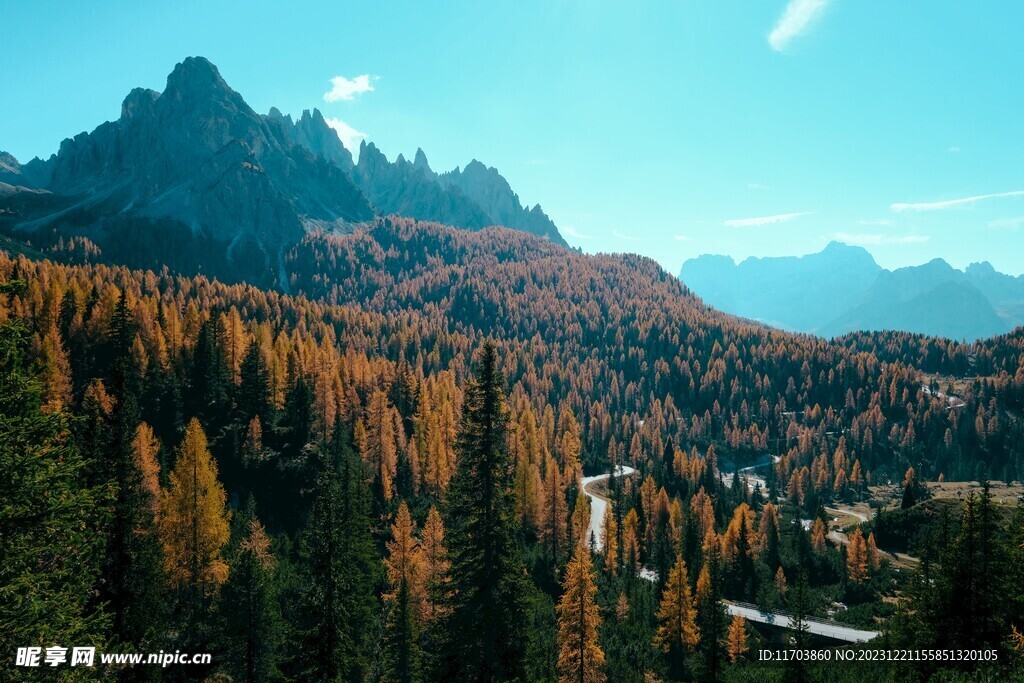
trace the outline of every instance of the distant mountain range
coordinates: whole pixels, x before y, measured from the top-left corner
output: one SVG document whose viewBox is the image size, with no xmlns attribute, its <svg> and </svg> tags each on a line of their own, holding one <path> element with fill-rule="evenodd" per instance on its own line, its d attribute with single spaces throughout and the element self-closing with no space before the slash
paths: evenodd
<svg viewBox="0 0 1024 683">
<path fill-rule="evenodd" d="M 1004 333 L 1024 324 L 1024 278 L 999 273 L 987 262 L 972 264 L 961 272 L 939 258 L 920 266 L 883 270 L 865 249 L 832 241 L 822 252 L 801 257 L 748 258 L 737 265 L 729 256 L 705 255 L 685 262 L 679 275 L 683 282 L 708 304 L 723 311 L 759 321 L 784 329 L 832 337 L 855 331 L 898 330 L 971 341 Z"/>
<path fill-rule="evenodd" d="M 120 118 L 64 141 L 55 155 L 21 164 L 11 155 L 0 151 L 0 229 L 37 242 L 78 234 L 95 241 L 112 258 L 141 267 L 165 264 L 267 283 L 279 277 L 282 253 L 310 230 L 346 231 L 376 215 L 396 214 L 476 230 L 496 224 L 528 232 L 565 246 L 557 228 L 538 206 L 526 208 L 499 172 L 474 160 L 466 168 L 439 175 L 432 171 L 421 149 L 412 163 L 400 156 L 392 163 L 371 143 L 362 145 L 357 163 L 318 110 L 306 111 L 296 121 L 274 108 L 266 115 L 257 114 L 222 78 L 214 65 L 202 57 L 189 57 L 174 68 L 162 93 L 137 87 L 123 101 Z"/>
</svg>

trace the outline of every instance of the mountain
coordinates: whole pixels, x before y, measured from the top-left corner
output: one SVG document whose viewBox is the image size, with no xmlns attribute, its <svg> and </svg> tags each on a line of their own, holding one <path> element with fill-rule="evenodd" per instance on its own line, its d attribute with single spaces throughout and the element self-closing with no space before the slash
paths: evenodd
<svg viewBox="0 0 1024 683">
<path fill-rule="evenodd" d="M 538 204 L 529 209 L 522 205 L 518 196 L 495 168 L 489 167 L 474 159 L 462 171 L 458 168 L 437 177 L 443 185 L 457 188 L 483 208 L 491 218 L 494 223 L 540 236 L 560 244 L 566 245 L 554 224 Z M 427 163 L 421 151 L 417 155 L 417 162 Z"/>
<path fill-rule="evenodd" d="M 529 212 L 507 201 L 499 209 L 474 199 L 451 183 L 442 183 L 419 151 L 415 164 L 400 157 L 391 164 L 373 144 L 363 145 L 358 166 L 319 110 L 305 111 L 296 121 L 274 108 L 266 115 L 257 114 L 223 79 L 216 67 L 203 57 L 189 57 L 174 68 L 162 93 L 137 87 L 126 96 L 118 119 L 64 141 L 56 155 L 22 165 L 10 154 L 0 152 L 0 230 L 44 246 L 71 236 L 83 236 L 103 250 L 107 258 L 134 266 L 204 272 L 228 280 L 289 287 L 281 268 L 284 252 L 310 231 L 346 232 L 377 215 L 394 213 L 474 230 L 505 223 L 565 245 L 555 226 L 523 219 L 522 213 L 543 215 L 538 206 Z"/>
<path fill-rule="evenodd" d="M 493 225 L 499 225 L 540 236 L 562 246 L 568 246 L 557 229 L 538 204 L 531 209 L 523 207 L 518 196 L 495 168 L 489 168 L 474 159 L 463 172 L 458 168 L 442 174 L 433 172 L 422 149 L 418 149 L 411 163 L 400 154 L 392 164 L 374 144 L 363 142 L 360 149 L 359 161 L 354 170 L 353 177 L 372 203 L 383 213 L 395 213 L 473 230 Z"/>
<path fill-rule="evenodd" d="M 707 255 L 685 262 L 679 278 L 707 303 L 721 310 L 789 330 L 814 332 L 821 323 L 835 317 L 837 311 L 846 310 L 857 303 L 876 278 L 881 269 L 866 250 L 832 241 L 822 252 L 802 257 L 749 258 L 738 265 L 728 256 Z"/>
<path fill-rule="evenodd" d="M 952 338 L 973 340 L 1007 332 L 1024 323 L 1024 278 L 997 273 L 989 263 L 973 264 L 962 272 L 939 258 L 920 266 L 889 270 L 881 269 L 865 249 L 832 242 L 820 253 L 800 257 L 750 258 L 737 265 L 730 257 L 707 255 L 685 262 L 679 277 L 707 303 L 722 310 L 787 329 L 830 337 L 863 330 L 897 330 Z"/>
</svg>

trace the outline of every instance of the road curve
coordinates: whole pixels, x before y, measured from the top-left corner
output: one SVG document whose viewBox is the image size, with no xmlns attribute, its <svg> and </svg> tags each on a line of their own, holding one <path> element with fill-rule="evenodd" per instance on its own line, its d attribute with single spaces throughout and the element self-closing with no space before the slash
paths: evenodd
<svg viewBox="0 0 1024 683">
<path fill-rule="evenodd" d="M 588 530 L 588 540 L 598 552 L 603 549 L 603 522 L 606 510 L 609 503 L 608 499 L 593 492 L 588 488 L 590 484 L 607 479 L 611 476 L 609 472 L 604 474 L 581 478 L 580 484 L 583 491 L 590 499 L 591 503 L 589 532 Z M 630 476 L 636 471 L 632 468 L 627 466 L 618 466 L 615 476 Z"/>
</svg>

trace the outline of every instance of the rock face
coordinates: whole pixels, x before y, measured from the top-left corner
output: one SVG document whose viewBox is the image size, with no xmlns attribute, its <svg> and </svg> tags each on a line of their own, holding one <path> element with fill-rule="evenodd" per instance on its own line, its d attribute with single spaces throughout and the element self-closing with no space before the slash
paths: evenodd
<svg viewBox="0 0 1024 683">
<path fill-rule="evenodd" d="M 353 176 L 359 186 L 379 211 L 435 221 L 472 230 L 498 225 L 527 232 L 564 246 L 565 242 L 554 224 L 537 205 L 529 210 L 522 206 L 518 197 L 498 171 L 474 160 L 462 172 L 458 168 L 440 175 L 432 171 L 423 149 L 418 149 L 411 163 L 400 154 L 392 164 L 373 143 L 363 143 Z"/>
<path fill-rule="evenodd" d="M 801 257 L 748 259 L 738 265 L 729 257 L 705 255 L 685 262 L 679 277 L 707 303 L 719 309 L 787 329 L 830 337 L 863 330 L 901 330 L 970 341 L 1007 332 L 1024 323 L 1024 277 L 1014 277 L 996 272 L 989 263 L 973 264 L 961 272 L 939 258 L 923 265 L 890 271 L 881 269 L 866 250 L 833 242 L 820 253 Z"/>
<path fill-rule="evenodd" d="M 21 165 L 13 156 L 0 152 L 0 228 L 29 235 L 42 243 L 68 235 L 84 235 L 100 245 L 106 258 L 138 267 L 169 267 L 205 271 L 220 277 L 288 287 L 281 255 L 310 229 L 345 230 L 376 215 L 393 213 L 474 230 L 499 224 L 536 234 L 563 245 L 564 241 L 539 207 L 527 212 L 495 169 L 484 169 L 488 184 L 443 181 L 432 171 L 421 149 L 411 163 L 400 157 L 391 164 L 373 144 L 363 144 L 358 165 L 319 110 L 305 111 L 297 121 L 275 109 L 261 117 L 226 83 L 214 65 L 202 57 L 189 57 L 174 68 L 162 93 L 137 87 L 126 96 L 118 119 L 64 141 L 55 156 Z"/>
<path fill-rule="evenodd" d="M 518 196 L 495 168 L 486 166 L 477 160 L 473 160 L 461 171 L 457 168 L 438 177 L 443 186 L 457 188 L 478 204 L 490 217 L 493 223 L 502 225 L 540 236 L 557 243 L 565 245 L 564 241 L 554 224 L 537 204 L 531 210 L 522 205 Z M 418 164 L 421 152 L 417 156 Z"/>
<path fill-rule="evenodd" d="M 39 186 L 49 191 L 53 201 L 21 216 L 20 230 L 83 234 L 116 253 L 126 240 L 138 248 L 132 265 L 154 265 L 161 262 L 180 267 L 191 261 L 225 275 L 224 265 L 237 264 L 230 274 L 262 281 L 273 280 L 284 248 L 301 238 L 308 226 L 341 227 L 374 217 L 370 205 L 342 168 L 293 141 L 258 115 L 223 80 L 215 66 L 203 58 L 188 58 L 174 68 L 162 93 L 138 88 L 125 97 L 119 119 L 63 142 L 58 153 L 39 166 Z M 163 254 L 147 254 L 146 243 L 165 242 Z M 177 249 L 168 235 L 185 240 Z"/>
<path fill-rule="evenodd" d="M 382 152 L 372 143 L 363 142 L 360 147 L 359 160 L 353 172 L 353 178 L 379 212 L 383 214 L 395 214 L 442 223 L 471 230 L 478 230 L 498 223 L 490 218 L 482 208 L 456 188 L 448 188 L 439 183 L 421 150 L 414 162 L 408 162 L 401 154 L 394 163 L 389 162 Z"/>
</svg>

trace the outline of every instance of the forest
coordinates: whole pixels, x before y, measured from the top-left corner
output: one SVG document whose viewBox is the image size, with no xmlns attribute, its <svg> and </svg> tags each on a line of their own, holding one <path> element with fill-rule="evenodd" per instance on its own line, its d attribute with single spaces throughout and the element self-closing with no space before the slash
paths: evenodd
<svg viewBox="0 0 1024 683">
<path fill-rule="evenodd" d="M 107 668 L 110 680 L 336 681 L 732 681 L 987 680 L 1024 676 L 1024 502 L 998 500 L 986 483 L 1024 479 L 1024 335 L 1018 332 L 973 344 L 896 333 L 852 334 L 832 341 L 775 330 L 713 311 L 652 261 L 635 255 L 584 255 L 520 232 L 495 227 L 475 232 L 387 216 L 346 235 L 311 233 L 284 255 L 287 279 L 274 290 L 194 274 L 134 269 L 111 262 L 83 238 L 0 252 L 0 655 L 11 659 L 18 646 L 91 645 L 104 652 L 210 652 L 209 665 Z M 806 629 L 811 618 L 826 618 L 881 634 L 852 650 L 992 650 L 988 661 L 761 662 L 758 652 L 828 647 Z M 833 539 L 827 507 L 863 502 L 881 485 L 895 487 L 903 502 Z M 770 628 L 728 613 L 726 600 L 791 614 L 795 629 Z M 592 501 L 580 478 L 609 472 L 600 544 L 590 535 Z M 959 502 L 934 500 L 928 482 L 974 480 L 982 487 Z M 99 672 L 62 668 L 62 680 L 93 680 Z M 745 467 L 763 468 L 757 481 L 738 474 Z"/>
</svg>

